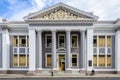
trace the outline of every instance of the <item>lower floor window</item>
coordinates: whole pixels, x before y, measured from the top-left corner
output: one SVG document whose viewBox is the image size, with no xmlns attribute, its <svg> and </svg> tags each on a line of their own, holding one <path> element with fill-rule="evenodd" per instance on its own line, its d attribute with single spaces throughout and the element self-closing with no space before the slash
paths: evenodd
<svg viewBox="0 0 120 80">
<path fill-rule="evenodd" d="M 111 55 L 107 55 L 107 66 L 111 66 L 112 64 L 112 60 Z"/>
<path fill-rule="evenodd" d="M 29 55 L 23 54 L 14 54 L 13 57 L 13 66 L 16 67 L 25 67 L 29 66 Z"/>
<path fill-rule="evenodd" d="M 97 66 L 100 67 L 105 67 L 112 66 L 112 60 L 111 55 L 94 55 L 93 58 L 93 65 L 97 67 Z"/>
<path fill-rule="evenodd" d="M 51 67 L 52 65 L 52 58 L 51 54 L 47 54 L 46 59 L 46 67 Z"/>
<path fill-rule="evenodd" d="M 97 55 L 94 55 L 93 58 L 93 66 L 97 66 Z"/>
<path fill-rule="evenodd" d="M 77 67 L 77 54 L 72 54 L 72 67 Z"/>
<path fill-rule="evenodd" d="M 105 55 L 99 55 L 99 66 L 105 66 Z"/>
</svg>

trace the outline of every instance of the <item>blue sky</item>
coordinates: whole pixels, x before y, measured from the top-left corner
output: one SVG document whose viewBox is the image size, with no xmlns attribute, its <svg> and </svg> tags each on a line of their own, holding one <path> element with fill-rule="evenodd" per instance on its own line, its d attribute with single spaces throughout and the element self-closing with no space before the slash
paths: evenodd
<svg viewBox="0 0 120 80">
<path fill-rule="evenodd" d="M 38 11 L 42 9 L 46 8 L 59 2 L 62 2 L 71 6 L 87 12 L 93 12 L 94 14 L 95 15 L 99 17 L 99 20 L 114 20 L 118 18 L 120 18 L 120 1 L 118 0 L 0 0 L 0 17 L 7 18 L 5 19 L 12 20 L 23 20 L 23 17 L 27 15 L 32 12 Z"/>
</svg>

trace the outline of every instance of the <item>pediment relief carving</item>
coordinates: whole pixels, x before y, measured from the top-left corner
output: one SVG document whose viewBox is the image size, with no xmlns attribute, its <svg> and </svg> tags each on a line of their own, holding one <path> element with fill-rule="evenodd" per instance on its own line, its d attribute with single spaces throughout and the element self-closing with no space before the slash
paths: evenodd
<svg viewBox="0 0 120 80">
<path fill-rule="evenodd" d="M 31 18 L 31 19 L 35 19 L 48 20 L 64 20 L 75 19 L 79 19 L 90 18 L 82 14 L 80 15 L 79 13 L 78 15 L 66 10 L 60 9 L 59 10 L 55 10 L 51 12 L 42 14 L 40 14 Z"/>
</svg>

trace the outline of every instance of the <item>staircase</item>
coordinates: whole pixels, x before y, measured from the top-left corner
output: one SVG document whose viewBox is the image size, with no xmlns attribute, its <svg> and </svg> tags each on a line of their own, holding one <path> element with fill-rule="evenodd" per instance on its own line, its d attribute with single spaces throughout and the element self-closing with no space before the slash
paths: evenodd
<svg viewBox="0 0 120 80">
<path fill-rule="evenodd" d="M 53 75 L 54 76 L 58 77 L 63 76 L 63 77 L 72 76 L 79 76 L 86 75 L 84 73 L 80 73 L 77 71 L 72 71 L 72 73 L 67 73 L 63 71 L 59 71 L 61 72 L 54 72 Z M 36 76 L 40 76 L 43 77 L 41 76 L 45 77 L 48 76 L 46 77 L 52 76 L 51 71 L 43 71 L 41 72 L 37 71 L 33 74 Z"/>
</svg>

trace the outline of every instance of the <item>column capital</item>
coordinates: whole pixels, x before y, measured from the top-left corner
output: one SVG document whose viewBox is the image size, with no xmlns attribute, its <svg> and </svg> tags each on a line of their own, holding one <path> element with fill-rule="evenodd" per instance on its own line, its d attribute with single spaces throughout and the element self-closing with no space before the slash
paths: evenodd
<svg viewBox="0 0 120 80">
<path fill-rule="evenodd" d="M 69 30 L 64 30 L 67 32 L 71 32 L 71 30 L 67 29 Z"/>
<path fill-rule="evenodd" d="M 42 33 L 44 31 L 41 30 L 39 31 L 38 32 L 38 33 Z"/>
<path fill-rule="evenodd" d="M 80 33 L 85 33 L 85 30 L 81 30 L 83 31 L 80 31 Z"/>
<path fill-rule="evenodd" d="M 51 32 L 55 32 L 58 31 L 54 29 L 52 30 L 51 31 Z"/>
</svg>

